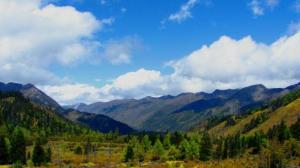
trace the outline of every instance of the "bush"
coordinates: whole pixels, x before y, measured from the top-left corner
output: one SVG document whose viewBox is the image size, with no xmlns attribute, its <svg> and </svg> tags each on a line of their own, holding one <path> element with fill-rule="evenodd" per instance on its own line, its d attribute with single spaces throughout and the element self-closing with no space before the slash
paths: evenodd
<svg viewBox="0 0 300 168">
<path fill-rule="evenodd" d="M 75 147 L 74 153 L 78 155 L 82 155 L 83 151 L 82 153 L 82 147 L 78 145 L 78 146 Z"/>
</svg>

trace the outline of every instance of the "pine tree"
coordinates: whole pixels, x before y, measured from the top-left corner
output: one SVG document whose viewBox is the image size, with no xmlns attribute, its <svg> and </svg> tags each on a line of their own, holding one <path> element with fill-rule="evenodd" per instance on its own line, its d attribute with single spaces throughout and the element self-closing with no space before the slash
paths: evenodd
<svg viewBox="0 0 300 168">
<path fill-rule="evenodd" d="M 263 146 L 263 138 L 262 133 L 258 132 L 258 133 L 256 132 L 254 136 L 251 141 L 253 141 L 250 143 L 252 143 L 251 147 L 254 147 L 253 153 L 256 154 L 260 152 Z"/>
<path fill-rule="evenodd" d="M 148 135 L 145 135 L 143 138 L 142 142 L 144 147 L 145 152 L 149 151 L 151 148 L 151 142 Z"/>
<path fill-rule="evenodd" d="M 11 157 L 11 161 L 14 162 L 20 161 L 23 164 L 27 163 L 26 162 L 26 144 L 24 136 L 21 130 L 20 129 L 16 129 L 13 134 L 12 138 L 11 139 L 11 152 L 10 150 Z"/>
<path fill-rule="evenodd" d="M 126 162 L 132 161 L 134 157 L 134 150 L 132 145 L 130 144 L 129 144 L 126 149 L 125 151 L 124 160 Z"/>
<path fill-rule="evenodd" d="M 48 147 L 46 151 L 46 155 L 45 160 L 47 163 L 51 162 L 51 158 L 52 154 L 51 147 Z"/>
<path fill-rule="evenodd" d="M 198 159 L 199 158 L 200 150 L 199 152 L 200 148 L 199 145 L 196 141 L 192 140 L 188 143 L 190 144 L 191 158 L 192 159 Z"/>
<path fill-rule="evenodd" d="M 300 140 L 300 118 L 298 118 L 296 123 L 293 124 L 290 129 L 291 129 L 292 136 L 297 139 Z"/>
<path fill-rule="evenodd" d="M 7 145 L 5 139 L 5 137 L 1 136 L 0 137 L 0 165 L 7 164 L 9 161 L 9 153 Z"/>
<path fill-rule="evenodd" d="M 153 147 L 153 153 L 154 157 L 153 155 L 153 160 L 158 160 L 162 158 L 162 155 L 163 157 L 165 153 L 164 148 L 160 140 L 158 139 L 160 138 L 158 138 L 155 143 Z"/>
<path fill-rule="evenodd" d="M 215 159 L 220 160 L 222 159 L 223 151 L 223 139 L 222 138 L 218 140 L 216 150 L 214 155 L 215 157 Z"/>
<path fill-rule="evenodd" d="M 169 159 L 172 160 L 180 159 L 180 151 L 173 145 L 172 145 L 169 150 L 168 155 Z"/>
<path fill-rule="evenodd" d="M 46 162 L 46 155 L 41 143 L 41 140 L 38 138 L 35 143 L 32 156 L 32 162 L 33 162 L 35 166 L 40 166 L 41 164 Z"/>
<path fill-rule="evenodd" d="M 223 159 L 227 159 L 228 157 L 228 148 L 229 150 L 228 136 L 226 139 L 225 137 L 224 146 L 222 157 Z"/>
<path fill-rule="evenodd" d="M 83 151 L 82 153 L 82 147 L 78 145 L 78 146 L 75 147 L 74 153 L 78 155 L 82 155 Z"/>
<path fill-rule="evenodd" d="M 179 132 L 176 131 L 171 137 L 171 144 L 176 144 L 174 145 L 179 146 L 182 141 L 184 140 L 184 136 L 183 133 Z"/>
<path fill-rule="evenodd" d="M 286 140 L 290 139 L 291 135 L 289 128 L 287 127 L 284 121 L 282 121 L 279 126 L 278 128 L 279 130 L 278 140 L 282 143 Z"/>
<path fill-rule="evenodd" d="M 135 143 L 134 150 L 134 158 L 139 162 L 143 162 L 145 158 L 145 153 L 143 144 L 139 143 L 137 143 L 136 145 Z"/>
<path fill-rule="evenodd" d="M 200 147 L 201 145 L 200 154 L 200 160 L 204 161 L 208 161 L 211 157 L 212 151 L 212 144 L 211 139 L 208 133 L 209 132 L 204 132 L 203 137 L 202 136 Z"/>
<path fill-rule="evenodd" d="M 184 139 L 179 146 L 180 153 L 181 157 L 179 158 L 184 159 L 190 159 L 192 155 L 191 147 L 189 143 L 186 139 Z"/>
<path fill-rule="evenodd" d="M 170 133 L 167 133 L 164 138 L 163 143 L 165 149 L 168 150 L 170 148 L 171 144 L 171 137 Z"/>
</svg>

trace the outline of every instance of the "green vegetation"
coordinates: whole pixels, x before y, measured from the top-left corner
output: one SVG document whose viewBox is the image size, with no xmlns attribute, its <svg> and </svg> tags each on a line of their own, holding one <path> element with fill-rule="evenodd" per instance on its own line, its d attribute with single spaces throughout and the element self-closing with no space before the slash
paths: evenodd
<svg viewBox="0 0 300 168">
<path fill-rule="evenodd" d="M 17 93 L 0 94 L 1 98 L 0 103 L 0 164 L 16 167 L 28 166 L 69 167 L 158 167 L 168 168 L 173 167 L 252 167 L 263 168 L 300 166 L 300 104 L 298 91 L 278 99 L 258 110 L 242 116 L 231 116 L 212 119 L 208 127 L 204 126 L 207 130 L 202 128 L 197 131 L 183 132 L 149 133 L 143 132 L 130 135 L 120 135 L 118 130 L 105 134 L 92 131 L 85 127 L 74 123 L 62 117 L 58 114 L 48 109 L 32 104 Z M 226 134 L 220 132 L 232 131 Z"/>
</svg>

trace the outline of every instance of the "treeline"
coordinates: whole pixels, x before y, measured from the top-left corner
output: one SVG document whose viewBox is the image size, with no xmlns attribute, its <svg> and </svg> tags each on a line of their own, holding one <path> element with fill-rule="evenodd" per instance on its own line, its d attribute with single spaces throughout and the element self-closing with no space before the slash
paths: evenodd
<svg viewBox="0 0 300 168">
<path fill-rule="evenodd" d="M 276 166 L 284 164 L 283 160 L 300 156 L 300 148 L 295 148 L 299 143 L 293 140 L 300 140 L 300 118 L 296 123 L 289 127 L 283 122 L 273 127 L 266 133 L 258 132 L 251 136 L 247 136 L 238 134 L 233 136 L 221 137 L 214 139 L 206 132 L 201 134 L 195 133 L 184 133 L 176 132 L 172 134 L 168 133 L 164 136 L 160 135 L 150 137 L 149 135 L 130 137 L 128 145 L 124 153 L 124 161 L 131 163 L 138 163 L 150 161 L 184 160 L 199 160 L 203 161 L 216 160 L 224 160 L 224 159 L 241 157 L 246 154 L 259 155 L 266 149 L 271 149 L 273 144 L 279 144 L 280 147 L 286 148 L 286 142 L 292 142 L 289 147 L 289 151 L 295 150 L 289 155 L 284 155 L 286 154 L 279 155 L 277 150 L 270 150 L 270 160 L 267 161 L 276 167 Z"/>
<path fill-rule="evenodd" d="M 3 134 L 8 134 L 12 132 L 16 127 L 26 128 L 30 133 L 34 133 L 40 135 L 47 136 L 70 135 L 77 135 L 89 133 L 91 130 L 81 125 L 75 124 L 68 120 L 64 118 L 55 112 L 47 108 L 32 104 L 29 100 L 23 97 L 21 93 L 15 92 L 4 93 L 0 92 L 0 131 Z"/>
<path fill-rule="evenodd" d="M 23 133 L 21 129 L 17 128 L 16 128 L 11 135 L 7 137 L 3 135 L 0 135 L 0 165 L 13 164 L 15 164 L 19 166 L 19 167 L 24 164 L 27 164 L 27 161 L 31 161 L 34 166 L 40 166 L 41 164 L 51 162 L 51 148 L 44 149 L 43 145 L 47 143 L 47 140 L 44 138 L 37 138 L 34 144 L 34 147 L 32 153 L 31 152 L 26 150 L 27 143 Z"/>
<path fill-rule="evenodd" d="M 142 137 L 133 136 L 129 141 L 128 145 L 124 153 L 124 162 L 134 162 L 155 161 L 178 160 L 182 160 L 189 159 L 194 160 L 198 159 L 203 160 L 209 160 L 212 155 L 212 141 L 208 133 L 204 133 L 201 137 L 198 133 L 187 133 L 175 132 L 174 134 L 168 133 L 164 136 L 158 135 L 154 141 L 153 137 L 155 136 L 149 137 L 149 135 L 145 135 Z"/>
</svg>

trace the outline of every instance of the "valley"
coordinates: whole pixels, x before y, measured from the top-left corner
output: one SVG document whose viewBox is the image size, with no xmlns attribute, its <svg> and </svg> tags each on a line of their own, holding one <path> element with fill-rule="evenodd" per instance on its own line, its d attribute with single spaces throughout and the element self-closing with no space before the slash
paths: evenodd
<svg viewBox="0 0 300 168">
<path fill-rule="evenodd" d="M 160 168 L 187 167 L 248 167 L 271 167 L 279 164 L 285 167 L 292 167 L 300 164 L 300 137 L 299 133 L 300 127 L 300 89 L 298 84 L 282 89 L 267 89 L 261 85 L 257 85 L 235 90 L 218 90 L 210 94 L 206 93 L 182 94 L 177 96 L 149 97 L 137 100 L 120 100 L 104 103 L 96 103 L 89 105 L 70 106 L 60 107 L 54 100 L 32 85 L 10 84 L 1 84 L 0 91 L 0 148 L 2 152 L 0 156 L 0 163 L 19 167 L 17 165 L 51 167 L 131 167 Z M 157 127 L 151 129 L 135 129 L 126 124 L 116 120 L 126 114 L 134 117 L 132 121 L 145 117 L 135 124 L 146 125 L 149 121 Z M 14 148 L 24 152 L 12 159 Z M 94 107 L 95 112 L 88 113 L 88 107 Z M 37 96 L 31 95 L 43 95 L 43 100 L 36 100 Z M 142 116 L 146 112 L 152 113 L 148 116 Z M 122 115 L 116 118 L 117 113 Z M 265 156 L 270 159 L 264 160 Z M 36 155 L 38 149 L 40 154 Z M 130 109 L 134 109 L 132 114 Z"/>
</svg>

